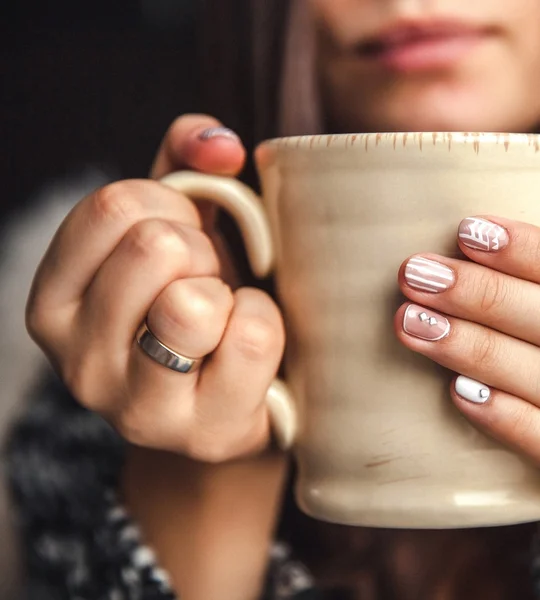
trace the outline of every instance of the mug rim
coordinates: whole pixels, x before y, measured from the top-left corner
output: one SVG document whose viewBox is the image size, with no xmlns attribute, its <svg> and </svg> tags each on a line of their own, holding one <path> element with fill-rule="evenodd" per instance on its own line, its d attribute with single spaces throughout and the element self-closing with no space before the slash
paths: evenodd
<svg viewBox="0 0 540 600">
<path fill-rule="evenodd" d="M 409 140 L 414 144 L 432 143 L 434 145 L 441 143 L 449 145 L 456 144 L 504 144 L 507 150 L 509 145 L 525 145 L 534 146 L 536 152 L 540 152 L 540 133 L 463 131 L 401 131 L 397 132 L 341 133 L 316 134 L 273 137 L 262 141 L 258 144 L 257 148 L 271 147 L 310 148 L 339 146 L 347 148 L 363 144 L 366 148 L 373 142 L 377 145 L 387 144 L 390 140 L 395 147 L 398 143 L 406 147 Z"/>
</svg>

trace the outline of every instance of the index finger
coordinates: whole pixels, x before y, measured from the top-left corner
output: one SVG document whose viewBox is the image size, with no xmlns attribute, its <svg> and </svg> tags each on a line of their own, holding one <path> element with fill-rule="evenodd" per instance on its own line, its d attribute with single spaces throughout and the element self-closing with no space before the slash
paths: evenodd
<svg viewBox="0 0 540 600">
<path fill-rule="evenodd" d="M 151 178 L 159 179 L 177 169 L 189 169 L 221 175 L 236 176 L 243 167 L 247 153 L 239 137 L 216 119 L 210 116 L 197 114 L 183 115 L 175 120 L 167 132 L 161 144 L 151 170 Z"/>
</svg>

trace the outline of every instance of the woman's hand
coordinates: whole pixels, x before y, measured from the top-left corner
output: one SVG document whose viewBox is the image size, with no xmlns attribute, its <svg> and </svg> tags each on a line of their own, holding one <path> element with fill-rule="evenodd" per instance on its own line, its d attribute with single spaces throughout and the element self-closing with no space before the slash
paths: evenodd
<svg viewBox="0 0 540 600">
<path fill-rule="evenodd" d="M 83 199 L 62 223 L 36 274 L 27 309 L 27 326 L 31 335 L 46 353 L 75 397 L 85 406 L 102 414 L 131 442 L 146 447 L 183 453 L 192 458 L 217 462 L 256 451 L 266 445 L 269 435 L 269 423 L 264 398 L 280 362 L 285 340 L 280 313 L 273 301 L 260 290 L 242 288 L 234 292 L 222 279 L 227 270 L 222 251 L 215 246 L 214 211 L 209 205 L 196 206 L 188 198 L 157 182 L 146 180 L 114 182 Z M 239 139 L 211 117 L 192 115 L 179 118 L 168 131 L 154 163 L 152 175 L 155 179 L 181 168 L 234 176 L 242 168 L 246 153 Z M 158 364 L 143 353 L 134 340 L 137 330 L 146 317 L 151 330 L 165 345 L 191 358 L 207 356 L 199 372 L 181 375 Z"/>
<path fill-rule="evenodd" d="M 399 338 L 405 346 L 428 357 L 459 374 L 452 384 L 451 396 L 458 409 L 479 428 L 527 456 L 540 463 L 540 229 L 531 225 L 494 217 L 477 217 L 464 220 L 459 226 L 458 239 L 461 250 L 471 261 L 451 259 L 431 254 L 416 255 L 403 264 L 399 276 L 401 289 L 411 302 L 402 306 L 396 314 L 395 326 Z"/>
</svg>

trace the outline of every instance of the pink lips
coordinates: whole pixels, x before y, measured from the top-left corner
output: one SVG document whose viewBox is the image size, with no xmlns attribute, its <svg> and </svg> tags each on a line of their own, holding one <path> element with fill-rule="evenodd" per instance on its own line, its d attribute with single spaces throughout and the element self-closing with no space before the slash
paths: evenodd
<svg viewBox="0 0 540 600">
<path fill-rule="evenodd" d="M 487 30 L 456 23 L 442 22 L 426 24 L 410 24 L 395 26 L 359 45 L 357 49 L 363 59 L 376 63 L 391 70 L 406 72 L 430 70 L 448 68 L 461 59 L 475 46 L 487 37 Z"/>
</svg>

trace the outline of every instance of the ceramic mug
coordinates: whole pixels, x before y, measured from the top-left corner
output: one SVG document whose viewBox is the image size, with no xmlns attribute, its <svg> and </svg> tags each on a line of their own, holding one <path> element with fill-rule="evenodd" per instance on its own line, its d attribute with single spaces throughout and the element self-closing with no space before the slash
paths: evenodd
<svg viewBox="0 0 540 600">
<path fill-rule="evenodd" d="M 276 382 L 269 391 L 268 402 L 276 433 L 285 447 L 292 446 L 298 465 L 296 497 L 300 507 L 313 517 L 338 523 L 371 526 L 423 528 L 483 526 L 540 520 L 540 470 L 473 428 L 456 410 L 449 397 L 450 373 L 397 343 L 393 327 L 393 314 L 401 302 L 396 278 L 400 265 L 409 255 L 427 251 L 449 256 L 457 255 L 456 227 L 465 216 L 492 214 L 540 224 L 540 136 L 515 134 L 439 133 L 401 133 L 315 136 L 270 140 L 257 147 L 256 160 L 262 186 L 262 203 L 252 190 L 235 180 L 194 173 L 174 173 L 162 181 L 192 197 L 213 200 L 237 219 L 255 273 L 261 277 L 273 272 L 287 328 L 286 383 Z"/>
</svg>

